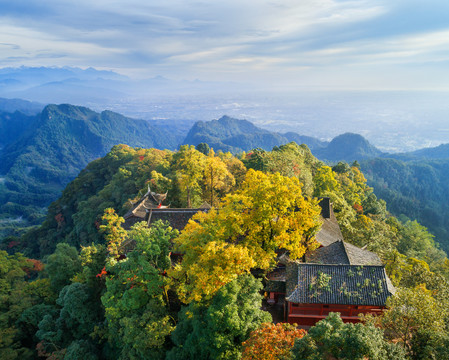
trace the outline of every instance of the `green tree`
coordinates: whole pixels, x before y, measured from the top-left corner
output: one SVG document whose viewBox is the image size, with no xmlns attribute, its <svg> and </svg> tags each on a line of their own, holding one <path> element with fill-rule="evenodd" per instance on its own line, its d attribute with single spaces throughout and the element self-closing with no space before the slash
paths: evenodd
<svg viewBox="0 0 449 360">
<path fill-rule="evenodd" d="M 434 334 L 445 331 L 445 320 L 447 320 L 448 314 L 447 309 L 441 306 L 441 304 L 432 297 L 431 292 L 422 286 L 413 289 L 405 288 L 400 289 L 395 295 L 387 300 L 387 310 L 384 314 L 378 321 L 385 330 L 386 337 L 400 342 L 409 355 L 412 354 L 412 340 L 416 335 L 418 330 L 427 330 Z"/>
<path fill-rule="evenodd" d="M 14 359 L 27 359 L 33 356 L 34 341 L 28 337 L 30 328 L 29 324 L 25 325 L 25 322 L 18 323 L 23 312 L 32 307 L 39 304 L 43 304 L 50 305 L 54 300 L 54 294 L 51 290 L 48 279 L 40 279 L 32 281 L 28 281 L 32 271 L 35 271 L 36 262 L 26 258 L 19 253 L 13 255 L 9 255 L 4 251 L 0 251 L 0 358 L 5 360 Z"/>
<path fill-rule="evenodd" d="M 369 359 L 385 360 L 389 359 L 394 360 L 405 359 L 404 353 L 401 348 L 384 340 L 382 331 L 371 324 L 365 325 L 361 323 L 356 324 L 348 323 L 343 323 L 338 313 L 330 313 L 326 319 L 319 321 L 316 325 L 309 329 L 308 334 L 303 337 L 296 340 L 292 350 L 293 358 L 299 360 L 344 359 L 358 360 Z"/>
<path fill-rule="evenodd" d="M 46 314 L 39 323 L 39 330 L 35 333 L 41 342 L 42 348 L 48 353 L 58 353 L 70 346 L 72 342 L 91 338 L 93 334 L 95 327 L 100 325 L 103 319 L 103 311 L 94 295 L 94 291 L 85 284 L 77 283 L 73 283 L 66 286 L 62 289 L 56 302 L 59 307 L 59 311 Z M 91 347 L 95 346 L 91 343 Z"/>
<path fill-rule="evenodd" d="M 196 145 L 195 149 L 200 152 L 204 154 L 204 155 L 208 155 L 210 150 L 210 148 L 208 144 L 203 142 Z"/>
<path fill-rule="evenodd" d="M 81 263 L 77 249 L 65 243 L 58 244 L 54 253 L 48 257 L 45 270 L 49 277 L 52 289 L 58 294 L 62 289 L 65 286 L 70 284 L 71 280 L 76 274 L 82 270 Z"/>
<path fill-rule="evenodd" d="M 414 360 L 423 360 L 432 359 L 445 360 L 449 359 L 449 334 L 445 331 L 441 331 L 435 332 L 431 330 L 421 328 L 416 331 L 411 340 L 410 345 L 410 358 Z"/>
<path fill-rule="evenodd" d="M 400 230 L 401 237 L 400 241 L 398 245 L 398 250 L 402 253 L 408 256 L 422 258 L 425 256 L 427 250 L 435 246 L 433 238 L 435 237 L 426 230 L 428 229 L 421 225 L 415 220 L 413 221 L 407 221 L 404 225 Z"/>
<path fill-rule="evenodd" d="M 172 238 L 177 235 L 177 231 L 159 222 L 147 228 L 145 223 L 139 223 L 133 226 L 128 236 L 135 244 L 134 248 L 126 254 L 126 258 L 113 262 L 109 262 L 106 266 L 106 290 L 101 299 L 104 307 L 107 324 L 109 342 L 116 352 L 116 356 L 122 359 L 163 359 L 167 347 L 166 338 L 174 329 L 174 324 L 168 308 L 168 279 L 164 275 L 170 266 L 169 256 Z"/>
<path fill-rule="evenodd" d="M 65 360 L 98 360 L 98 349 L 93 346 L 92 343 L 86 340 L 76 340 L 71 343 L 66 350 L 64 357 Z"/>
<path fill-rule="evenodd" d="M 261 310 L 261 304 L 262 298 L 259 292 L 262 288 L 262 283 L 249 274 L 240 276 L 220 289 L 211 300 L 210 305 L 193 302 L 181 311 L 176 329 L 171 336 L 175 346 L 167 355 L 167 360 L 183 359 L 202 360 L 211 359 L 224 360 L 241 359 L 241 345 L 249 336 L 252 331 L 256 329 L 263 323 L 271 320 L 270 314 Z"/>
</svg>

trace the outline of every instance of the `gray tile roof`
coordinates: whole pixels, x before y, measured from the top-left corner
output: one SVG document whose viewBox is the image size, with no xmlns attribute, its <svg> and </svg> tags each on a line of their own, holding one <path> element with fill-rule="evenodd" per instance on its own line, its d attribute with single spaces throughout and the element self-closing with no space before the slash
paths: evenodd
<svg viewBox="0 0 449 360">
<path fill-rule="evenodd" d="M 360 248 L 349 243 L 344 241 L 340 242 L 343 244 L 347 255 L 349 259 L 349 263 L 352 265 L 375 265 L 382 266 L 383 264 L 381 260 L 378 255 L 373 252 Z"/>
<path fill-rule="evenodd" d="M 343 236 L 340 229 L 338 222 L 333 211 L 332 205 L 329 200 L 329 198 L 324 198 L 320 200 L 321 212 L 321 217 L 323 222 L 320 231 L 316 235 L 316 240 L 323 246 L 327 246 L 338 240 L 343 240 Z"/>
<path fill-rule="evenodd" d="M 285 295 L 286 289 L 286 285 L 285 281 L 277 281 L 269 280 L 264 290 L 268 292 L 273 292 L 284 293 Z"/>
<path fill-rule="evenodd" d="M 291 262 L 287 267 L 286 300 L 290 302 L 297 303 L 333 304 L 348 305 L 356 305 L 385 306 L 387 298 L 394 293 L 394 289 L 388 279 L 383 266 L 334 265 L 307 264 L 303 263 Z"/>
<path fill-rule="evenodd" d="M 123 227 L 128 230 L 136 223 L 142 221 L 146 221 L 147 209 L 153 209 L 158 207 L 161 201 L 165 200 L 167 194 L 158 194 L 150 191 L 150 188 L 147 193 L 140 198 L 137 202 L 133 204 L 132 208 L 123 216 L 125 220 Z M 162 208 L 167 208 L 167 206 L 162 206 Z"/>
<path fill-rule="evenodd" d="M 305 259 L 307 263 L 326 264 L 336 264 L 359 265 L 377 265 L 381 266 L 382 262 L 376 253 L 374 253 L 367 250 L 361 249 L 347 242 L 339 240 L 327 246 L 322 247 L 306 254 Z"/>
</svg>

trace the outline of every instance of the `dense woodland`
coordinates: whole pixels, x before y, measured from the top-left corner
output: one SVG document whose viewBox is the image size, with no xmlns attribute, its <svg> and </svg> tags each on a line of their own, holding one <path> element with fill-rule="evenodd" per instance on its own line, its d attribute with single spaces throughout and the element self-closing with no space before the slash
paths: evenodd
<svg viewBox="0 0 449 360">
<path fill-rule="evenodd" d="M 449 161 L 441 159 L 437 160 L 424 160 L 410 159 L 406 161 L 395 159 L 384 159 L 378 158 L 361 162 L 362 168 L 375 192 L 378 196 L 386 201 L 391 212 L 398 215 L 402 219 L 416 219 L 428 228 L 431 233 L 435 236 L 437 241 L 445 251 L 449 252 L 449 184 L 446 180 L 449 176 Z"/>
<path fill-rule="evenodd" d="M 306 146 L 293 143 L 276 147 L 271 151 L 258 149 L 236 156 L 211 149 L 204 142 L 196 147 L 183 145 L 176 151 L 134 148 L 118 144 L 105 156 L 90 163 L 65 189 L 59 199 L 51 204 L 43 224 L 20 237 L 7 237 L 1 245 L 0 258 L 0 359 L 7 359 L 390 359 L 449 359 L 449 294 L 449 261 L 426 228 L 415 220 L 394 217 L 387 210 L 386 202 L 378 199 L 369 186 L 357 162 L 349 163 L 341 162 L 331 167 L 315 158 Z M 318 197 L 330 197 L 346 241 L 377 253 L 385 264 L 388 275 L 398 290 L 388 301 L 388 308 L 381 317 L 367 317 L 357 325 L 343 323 L 337 314 L 332 314 L 306 332 L 287 324 L 273 324 L 270 314 L 261 309 L 266 272 L 276 266 L 276 250 L 288 249 L 291 259 L 300 259 L 306 251 L 317 247 L 314 237 L 320 227 Z M 198 213 L 181 233 L 160 222 L 150 228 L 139 222 L 129 231 L 123 230 L 123 216 L 147 190 L 149 185 L 154 192 L 168 192 L 166 203 L 173 207 L 195 207 L 206 201 L 218 210 Z M 172 252 L 183 253 L 182 261 L 173 264 L 170 256 Z"/>
</svg>

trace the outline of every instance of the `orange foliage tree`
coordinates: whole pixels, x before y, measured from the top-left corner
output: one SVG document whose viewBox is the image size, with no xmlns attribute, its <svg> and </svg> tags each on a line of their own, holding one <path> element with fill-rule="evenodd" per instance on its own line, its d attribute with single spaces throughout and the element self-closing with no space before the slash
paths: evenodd
<svg viewBox="0 0 449 360">
<path fill-rule="evenodd" d="M 288 359 L 290 355 L 290 351 L 294 345 L 295 339 L 303 337 L 306 333 L 306 331 L 302 329 L 298 329 L 293 325 L 286 323 L 270 324 L 272 323 L 265 323 L 258 329 L 252 332 L 247 341 L 243 342 L 242 360 L 256 360 L 260 359 L 269 360 L 281 360 Z"/>
</svg>

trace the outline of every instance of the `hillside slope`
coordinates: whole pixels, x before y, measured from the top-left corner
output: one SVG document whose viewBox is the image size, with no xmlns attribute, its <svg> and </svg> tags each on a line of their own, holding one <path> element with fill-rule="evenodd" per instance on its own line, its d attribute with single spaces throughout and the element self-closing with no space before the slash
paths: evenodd
<svg viewBox="0 0 449 360">
<path fill-rule="evenodd" d="M 14 141 L 7 144 L 0 152 L 0 212 L 12 218 L 19 216 L 30 218 L 57 198 L 67 183 L 76 177 L 81 170 L 91 161 L 105 155 L 115 144 L 127 144 L 131 146 L 148 148 L 173 149 L 177 146 L 176 138 L 169 132 L 151 125 L 147 121 L 131 119 L 109 111 L 97 113 L 87 108 L 69 105 L 49 105 L 33 119 L 19 114 L 11 115 L 19 125 L 15 129 L 24 131 L 18 134 L 11 130 L 11 134 L 18 137 Z M 33 126 L 19 126 L 28 122 Z M 3 114 L 3 118 L 8 116 Z"/>
<path fill-rule="evenodd" d="M 427 160 L 434 160 L 449 159 L 449 144 L 442 144 L 436 147 L 426 148 L 420 149 L 412 152 L 396 154 L 391 154 L 387 156 L 393 158 L 400 160 L 406 161 Z"/>
<path fill-rule="evenodd" d="M 405 216 L 411 219 L 415 219 L 428 228 L 431 233 L 435 235 L 437 240 L 445 251 L 449 252 L 449 184 L 447 180 L 449 173 L 449 160 L 424 160 L 409 162 L 393 159 L 376 158 L 361 162 L 362 169 L 368 180 L 368 184 L 373 187 L 377 196 L 387 202 L 389 210 L 395 215 L 401 217 Z"/>
<path fill-rule="evenodd" d="M 0 151 L 6 146 L 11 143 L 17 140 L 28 128 L 34 124 L 36 120 L 36 116 L 28 116 L 20 112 L 16 111 L 14 113 L 4 112 L 0 112 Z"/>
<path fill-rule="evenodd" d="M 16 141 L 5 147 L 0 156 L 0 173 L 6 174 L 8 178 L 20 182 L 48 182 L 65 185 L 78 174 L 80 170 L 86 166 L 88 162 L 106 154 L 112 146 L 121 143 L 139 147 L 176 148 L 176 141 L 171 134 L 150 125 L 146 121 L 131 119 L 109 111 L 105 111 L 100 114 L 87 108 L 68 105 L 48 105 L 42 112 L 35 122 L 33 128 L 26 132 Z"/>
</svg>

